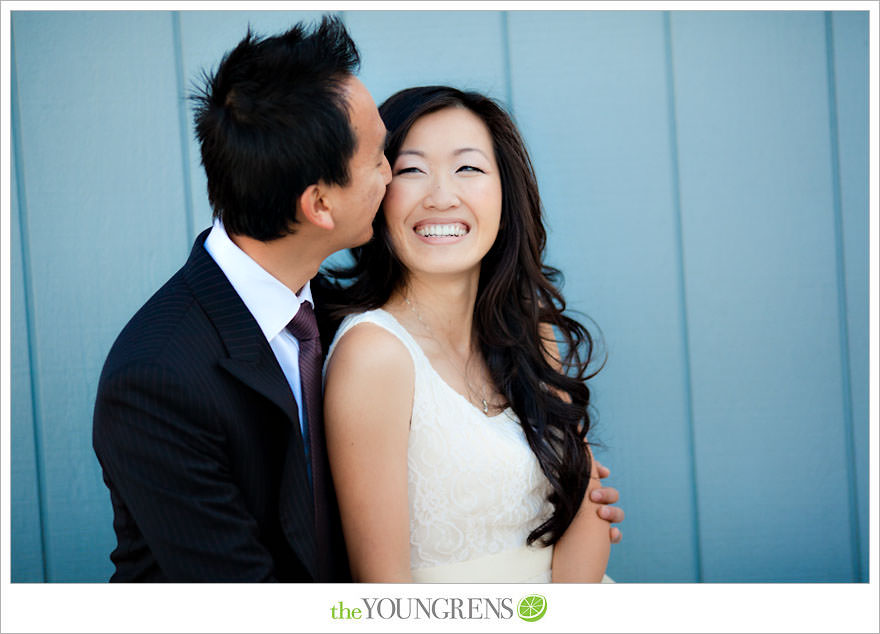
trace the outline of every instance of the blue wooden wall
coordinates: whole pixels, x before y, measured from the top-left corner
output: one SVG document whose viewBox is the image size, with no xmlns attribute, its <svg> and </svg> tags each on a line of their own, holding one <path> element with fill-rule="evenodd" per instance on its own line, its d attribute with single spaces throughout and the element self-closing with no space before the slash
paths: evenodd
<svg viewBox="0 0 880 634">
<path fill-rule="evenodd" d="M 508 105 L 524 133 L 537 169 L 550 231 L 549 261 L 566 272 L 569 306 L 589 314 L 602 328 L 609 361 L 594 385 L 599 437 L 625 507 L 624 541 L 613 549 L 609 573 L 619 581 L 866 581 L 868 553 L 868 13 L 844 12 L 350 12 L 341 14 L 363 53 L 362 78 L 378 102 L 403 86 L 443 82 L 490 93 Z M 98 375 L 111 342 L 132 313 L 183 263 L 193 237 L 211 218 L 186 96 L 200 68 L 211 66 L 252 27 L 270 34 L 316 12 L 18 12 L 12 15 L 12 421 L 12 581 L 94 581 L 108 578 L 113 539 L 109 498 L 91 447 L 91 415 Z"/>
</svg>

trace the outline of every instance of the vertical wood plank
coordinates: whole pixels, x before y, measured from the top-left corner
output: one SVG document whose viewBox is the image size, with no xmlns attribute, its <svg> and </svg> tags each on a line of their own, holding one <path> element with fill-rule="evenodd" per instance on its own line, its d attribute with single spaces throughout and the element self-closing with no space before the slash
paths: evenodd
<svg viewBox="0 0 880 634">
<path fill-rule="evenodd" d="M 620 489 L 627 516 L 624 544 L 613 548 L 608 574 L 623 581 L 694 581 L 698 577 L 687 403 L 686 359 L 684 355 L 679 256 L 677 247 L 663 20 L 660 12 L 513 12 L 509 13 L 512 90 L 515 112 L 535 164 L 550 229 L 549 261 L 566 274 L 565 292 L 571 308 L 588 313 L 602 327 L 609 360 L 595 381 L 593 392 L 599 416 L 597 436 L 609 449 L 598 457 L 612 469 L 612 484 Z"/>
<path fill-rule="evenodd" d="M 836 581 L 852 579 L 845 456 L 846 448 L 838 327 L 833 208 L 823 15 L 805 12 L 673 12 L 672 19 L 686 275 L 691 347 L 699 506 L 705 581 Z"/>
<path fill-rule="evenodd" d="M 18 194 L 18 167 L 13 159 L 11 174 L 10 240 L 11 244 L 11 354 L 10 487 L 12 511 L 10 541 L 11 582 L 45 582 L 40 513 L 40 497 L 36 451 L 29 353 L 29 341 L 21 244 L 20 205 Z"/>
<path fill-rule="evenodd" d="M 502 99 L 507 93 L 501 13 L 496 11 L 349 11 L 344 14 L 346 24 L 362 54 L 362 79 L 371 92 L 378 105 L 394 93 L 407 87 L 441 84 L 467 90 L 474 90 Z"/>
<path fill-rule="evenodd" d="M 110 503 L 91 445 L 91 418 L 98 378 L 110 344 L 133 313 L 180 264 L 186 244 L 171 23 L 167 12 L 23 12 L 14 14 L 14 43 L 18 70 L 22 152 L 30 242 L 27 251 L 34 286 L 31 343 L 40 400 L 35 407 L 43 438 L 48 581 L 106 580 L 112 570 L 108 555 L 114 544 Z"/>
<path fill-rule="evenodd" d="M 868 557 L 869 525 L 868 521 L 869 433 L 868 353 L 869 349 L 868 306 L 869 211 L 868 202 L 868 12 L 833 12 L 831 16 L 838 133 L 839 176 L 845 280 L 847 325 L 855 480 L 851 485 L 856 489 L 861 569 L 860 581 L 868 581 Z"/>
</svg>

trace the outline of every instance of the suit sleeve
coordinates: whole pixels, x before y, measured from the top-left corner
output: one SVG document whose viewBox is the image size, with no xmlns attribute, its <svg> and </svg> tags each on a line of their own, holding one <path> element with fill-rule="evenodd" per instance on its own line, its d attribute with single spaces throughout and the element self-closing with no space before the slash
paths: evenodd
<svg viewBox="0 0 880 634">
<path fill-rule="evenodd" d="M 273 581 L 273 559 L 259 539 L 257 523 L 246 507 L 239 490 L 231 476 L 224 446 L 224 439 L 212 414 L 209 393 L 183 381 L 174 370 L 156 365 L 137 364 L 125 367 L 101 378 L 94 417 L 93 442 L 107 479 L 126 506 L 166 576 L 173 581 Z"/>
</svg>

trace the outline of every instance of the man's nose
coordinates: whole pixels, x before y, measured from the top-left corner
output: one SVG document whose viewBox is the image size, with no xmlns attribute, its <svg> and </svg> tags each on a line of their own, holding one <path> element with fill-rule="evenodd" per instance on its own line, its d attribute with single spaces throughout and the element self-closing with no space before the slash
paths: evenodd
<svg viewBox="0 0 880 634">
<path fill-rule="evenodd" d="M 392 179 L 392 176 L 390 164 L 386 157 L 383 154 L 383 163 L 382 167 L 384 182 L 386 187 L 389 185 Z"/>
</svg>

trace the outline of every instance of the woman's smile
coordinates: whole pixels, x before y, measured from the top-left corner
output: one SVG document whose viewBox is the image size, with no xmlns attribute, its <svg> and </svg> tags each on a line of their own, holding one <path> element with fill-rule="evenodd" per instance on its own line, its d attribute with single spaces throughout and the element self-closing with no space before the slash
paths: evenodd
<svg viewBox="0 0 880 634">
<path fill-rule="evenodd" d="M 461 241 L 470 232 L 470 228 L 469 224 L 459 219 L 447 218 L 432 218 L 418 221 L 412 229 L 419 239 L 428 244 L 436 245 L 453 244 Z"/>
</svg>

